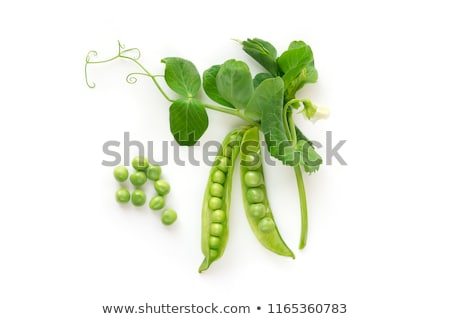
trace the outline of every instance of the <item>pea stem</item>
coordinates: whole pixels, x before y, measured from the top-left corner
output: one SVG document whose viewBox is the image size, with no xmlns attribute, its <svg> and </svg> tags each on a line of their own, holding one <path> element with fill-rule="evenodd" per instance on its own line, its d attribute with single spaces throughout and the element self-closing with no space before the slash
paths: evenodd
<svg viewBox="0 0 450 319">
<path fill-rule="evenodd" d="M 308 217 L 306 197 L 306 193 L 304 184 L 300 165 L 294 166 L 297 183 L 298 191 L 300 199 L 301 217 L 301 231 L 299 249 L 301 250 L 305 248 L 307 242 L 308 228 Z"/>
<path fill-rule="evenodd" d="M 206 108 L 214 110 L 220 112 L 236 116 L 244 120 L 250 124 L 254 126 L 258 126 L 259 128 L 259 123 L 256 122 L 248 117 L 237 109 L 233 109 L 216 105 L 214 105 L 203 103 L 203 104 Z"/>
</svg>

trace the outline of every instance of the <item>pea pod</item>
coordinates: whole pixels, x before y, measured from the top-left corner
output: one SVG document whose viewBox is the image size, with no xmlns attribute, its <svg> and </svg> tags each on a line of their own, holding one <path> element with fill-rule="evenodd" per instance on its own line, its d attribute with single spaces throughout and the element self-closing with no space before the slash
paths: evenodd
<svg viewBox="0 0 450 319">
<path fill-rule="evenodd" d="M 241 146 L 241 161 L 240 170 L 243 200 L 247 218 L 253 232 L 260 243 L 269 250 L 280 255 L 295 258 L 294 254 L 285 243 L 280 235 L 271 210 L 265 186 L 260 145 L 259 140 L 259 131 L 257 127 L 252 127 L 246 131 L 242 139 Z"/>
<path fill-rule="evenodd" d="M 202 252 L 205 257 L 199 268 L 199 273 L 208 269 L 212 262 L 216 261 L 223 255 L 228 239 L 228 222 L 232 181 L 232 177 L 236 158 L 240 150 L 240 141 L 246 129 L 238 129 L 230 132 L 225 138 L 212 167 L 210 173 L 204 196 L 202 215 Z"/>
</svg>

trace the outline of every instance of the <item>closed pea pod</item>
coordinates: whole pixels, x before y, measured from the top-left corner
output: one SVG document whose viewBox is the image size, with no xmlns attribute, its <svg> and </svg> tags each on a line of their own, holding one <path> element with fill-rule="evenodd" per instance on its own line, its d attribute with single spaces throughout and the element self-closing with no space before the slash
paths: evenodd
<svg viewBox="0 0 450 319">
<path fill-rule="evenodd" d="M 252 127 L 246 131 L 242 139 L 241 146 L 241 161 L 240 170 L 243 202 L 247 218 L 253 232 L 260 243 L 269 250 L 277 254 L 284 256 L 295 257 L 280 235 L 273 216 L 268 199 L 264 179 L 263 169 L 261 161 L 261 151 L 259 141 L 259 131 L 257 127 Z"/>
<path fill-rule="evenodd" d="M 236 157 L 240 152 L 239 144 L 245 129 L 232 130 L 227 136 L 226 136 L 218 153 L 215 161 L 211 169 L 204 196 L 202 215 L 202 252 L 205 257 L 199 268 L 199 272 L 206 270 L 215 261 L 223 255 L 228 239 L 228 221 L 233 171 Z"/>
</svg>

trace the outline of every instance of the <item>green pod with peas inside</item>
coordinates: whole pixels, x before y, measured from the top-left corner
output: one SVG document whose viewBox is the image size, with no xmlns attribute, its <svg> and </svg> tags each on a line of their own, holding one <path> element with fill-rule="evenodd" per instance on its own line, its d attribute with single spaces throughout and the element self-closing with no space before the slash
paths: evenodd
<svg viewBox="0 0 450 319">
<path fill-rule="evenodd" d="M 276 225 L 270 206 L 264 180 L 261 151 L 259 139 L 259 131 L 258 127 L 252 127 L 244 133 L 241 143 L 241 155 L 240 172 L 243 201 L 246 214 L 248 221 L 255 236 L 262 245 L 269 250 L 279 255 L 295 258 L 294 254 L 285 243 L 280 234 Z"/>
<path fill-rule="evenodd" d="M 236 158 L 240 150 L 240 142 L 246 129 L 238 129 L 230 132 L 225 138 L 218 153 L 211 169 L 204 195 L 202 214 L 202 226 L 201 245 L 203 254 L 205 257 L 199 268 L 199 272 L 205 271 L 213 262 L 217 260 L 223 255 L 228 239 L 228 222 L 232 182 L 232 177 Z"/>
</svg>

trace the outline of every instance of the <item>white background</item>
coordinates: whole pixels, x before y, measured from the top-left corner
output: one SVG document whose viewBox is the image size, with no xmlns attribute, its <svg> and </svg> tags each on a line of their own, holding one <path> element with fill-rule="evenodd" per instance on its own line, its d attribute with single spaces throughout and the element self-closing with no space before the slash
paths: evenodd
<svg viewBox="0 0 450 319">
<path fill-rule="evenodd" d="M 448 137 L 450 51 L 448 43 L 450 26 L 445 1 L 169 1 L 13 1 L 2 5 L 0 16 L 1 37 L 0 66 L 1 95 L 0 272 L 0 318 L 63 318 L 146 317 L 151 315 L 102 315 L 102 305 L 189 304 L 250 305 L 251 315 L 217 315 L 213 317 L 247 318 L 269 316 L 267 303 L 347 303 L 348 312 L 339 318 L 449 318 L 449 192 Z M 231 38 L 258 37 L 273 42 L 282 52 L 292 40 L 304 40 L 313 47 L 320 80 L 304 89 L 300 95 L 332 109 L 331 119 L 311 125 L 297 118 L 311 138 L 325 143 L 325 131 L 333 131 L 334 142 L 348 140 L 340 152 L 349 165 L 323 166 L 317 174 L 305 177 L 310 211 L 310 233 L 308 246 L 303 252 L 296 251 L 300 231 L 299 208 L 293 170 L 287 167 L 267 167 L 266 172 L 272 207 L 284 238 L 297 255 L 295 260 L 279 257 L 263 249 L 253 237 L 244 215 L 237 178 L 233 192 L 229 243 L 224 256 L 203 275 L 196 272 L 203 257 L 200 250 L 200 219 L 202 198 L 209 166 L 175 166 L 172 161 L 163 172 L 174 188 L 167 201 L 179 212 L 179 222 L 168 228 L 159 223 L 158 214 L 146 208 L 121 207 L 113 201 L 117 184 L 112 178 L 112 168 L 101 166 L 103 142 L 122 139 L 124 131 L 140 142 L 172 140 L 168 126 L 168 105 L 148 79 L 141 79 L 134 85 L 125 84 L 125 75 L 136 70 L 132 64 L 123 61 L 90 68 L 90 77 L 98 86 L 93 90 L 84 85 L 84 61 L 87 51 L 97 49 L 100 59 L 114 55 L 117 40 L 142 50 L 142 62 L 155 73 L 162 72 L 161 57 L 181 56 L 193 61 L 201 71 L 228 58 L 248 59 Z M 211 125 L 201 141 L 220 140 L 228 130 L 240 124 L 240 120 L 209 111 Z M 308 318 L 339 317 L 335 315 L 303 315 Z M 299 315 L 276 315 L 290 319 Z"/>
</svg>

